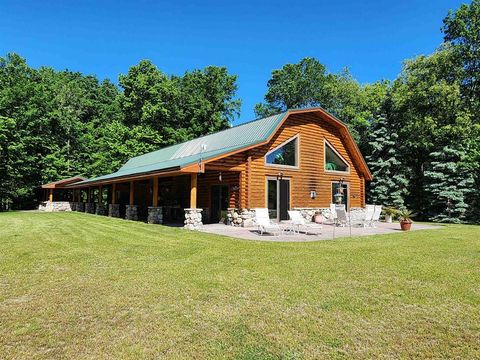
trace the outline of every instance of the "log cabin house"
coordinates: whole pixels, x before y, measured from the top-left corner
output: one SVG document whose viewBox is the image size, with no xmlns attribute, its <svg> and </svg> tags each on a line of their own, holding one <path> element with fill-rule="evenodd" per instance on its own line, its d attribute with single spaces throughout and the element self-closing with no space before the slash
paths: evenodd
<svg viewBox="0 0 480 360">
<path fill-rule="evenodd" d="M 320 107 L 287 111 L 273 116 L 252 121 L 221 131 L 135 157 L 126 162 L 117 172 L 90 179 L 72 178 L 49 184 L 43 185 L 46 202 L 41 205 L 46 209 L 69 209 L 135 220 L 147 220 L 151 223 L 165 223 L 184 222 L 186 227 L 195 228 L 202 222 L 217 222 L 227 214 L 237 224 L 247 225 L 252 215 L 251 208 L 268 207 L 272 219 L 283 220 L 288 218 L 287 209 L 304 208 L 318 209 L 329 207 L 330 203 L 342 201 L 349 208 L 365 206 L 365 183 L 373 179 L 369 169 L 346 125 Z M 67 206 L 51 206 L 63 200 Z"/>
</svg>

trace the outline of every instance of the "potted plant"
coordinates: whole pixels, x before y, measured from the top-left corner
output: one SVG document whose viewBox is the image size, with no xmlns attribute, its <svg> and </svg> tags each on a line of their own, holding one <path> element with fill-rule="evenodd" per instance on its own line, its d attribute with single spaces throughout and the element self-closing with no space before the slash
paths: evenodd
<svg viewBox="0 0 480 360">
<path fill-rule="evenodd" d="M 388 223 L 392 223 L 393 218 L 398 214 L 398 210 L 392 207 L 385 207 L 383 210 L 384 218 L 385 216 L 385 221 Z"/>
<path fill-rule="evenodd" d="M 406 210 L 403 210 L 399 211 L 398 215 L 399 217 L 401 228 L 404 231 L 409 231 L 413 222 L 411 219 L 411 218 L 413 215 L 411 211 L 404 209 Z"/>
<path fill-rule="evenodd" d="M 319 224 L 323 223 L 323 217 L 321 211 L 317 211 L 319 210 L 315 211 L 314 220 L 315 223 L 319 223 Z"/>
</svg>

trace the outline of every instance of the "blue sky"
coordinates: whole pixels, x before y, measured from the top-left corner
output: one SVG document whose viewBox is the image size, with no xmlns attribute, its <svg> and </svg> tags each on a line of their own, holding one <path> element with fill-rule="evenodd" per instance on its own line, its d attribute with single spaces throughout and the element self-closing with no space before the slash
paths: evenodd
<svg viewBox="0 0 480 360">
<path fill-rule="evenodd" d="M 230 72 L 238 75 L 238 95 L 243 101 L 241 116 L 237 123 L 254 119 L 253 106 L 262 100 L 271 71 L 287 63 L 297 62 L 305 56 L 315 57 L 334 73 L 347 66 L 361 83 L 396 78 L 404 59 L 432 52 L 442 41 L 442 20 L 449 10 L 457 8 L 462 2 L 457 0 L 393 1 L 361 1 L 355 0 L 333 1 L 182 1 L 0 1 L 0 56 L 13 51 L 25 56 L 32 67 L 47 65 L 59 69 L 68 69 L 117 81 L 118 74 L 127 72 L 128 68 L 142 59 L 150 59 L 163 71 L 170 74 L 181 74 L 185 71 L 210 65 L 227 66 Z"/>
</svg>

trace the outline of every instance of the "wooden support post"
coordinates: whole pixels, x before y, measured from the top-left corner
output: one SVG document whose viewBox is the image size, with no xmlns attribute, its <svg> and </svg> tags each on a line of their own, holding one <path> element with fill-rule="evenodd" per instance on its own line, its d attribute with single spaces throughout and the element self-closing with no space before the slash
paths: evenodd
<svg viewBox="0 0 480 360">
<path fill-rule="evenodd" d="M 192 173 L 191 175 L 191 179 L 190 198 L 190 208 L 196 208 L 197 206 L 197 173 Z"/>
<path fill-rule="evenodd" d="M 247 178 L 246 191 L 247 192 L 246 197 L 246 205 L 247 209 L 249 209 L 251 205 L 251 194 L 252 190 L 251 185 L 251 161 L 252 161 L 250 153 L 249 154 L 247 160 L 247 175 L 246 173 Z"/>
<path fill-rule="evenodd" d="M 49 191 L 49 201 L 52 202 L 53 202 L 53 189 L 50 188 Z"/>
<path fill-rule="evenodd" d="M 153 198 L 152 205 L 153 207 L 157 207 L 158 205 L 158 178 L 156 175 L 153 179 Z"/>
<path fill-rule="evenodd" d="M 116 183 L 114 183 L 112 184 L 111 203 L 114 204 L 116 203 Z"/>
<path fill-rule="evenodd" d="M 90 186 L 87 190 L 87 203 L 90 203 L 91 201 L 91 190 Z"/>
<path fill-rule="evenodd" d="M 129 205 L 134 205 L 134 181 L 131 181 L 130 184 L 130 192 Z"/>
<path fill-rule="evenodd" d="M 99 185 L 98 201 L 98 202 L 100 205 L 103 201 L 103 190 L 102 185 Z"/>
</svg>

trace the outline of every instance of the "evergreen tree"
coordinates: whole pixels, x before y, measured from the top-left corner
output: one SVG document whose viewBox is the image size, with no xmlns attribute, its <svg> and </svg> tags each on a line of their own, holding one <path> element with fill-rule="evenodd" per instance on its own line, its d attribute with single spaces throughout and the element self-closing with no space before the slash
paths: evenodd
<svg viewBox="0 0 480 360">
<path fill-rule="evenodd" d="M 402 172 L 401 162 L 397 158 L 398 154 L 397 147 L 398 135 L 389 126 L 385 117 L 379 117 L 372 126 L 372 130 L 369 136 L 369 143 L 371 148 L 370 155 L 366 157 L 367 162 L 373 176 L 373 180 L 370 184 L 367 196 L 369 202 L 391 207 L 400 208 L 404 208 L 404 197 L 407 191 L 407 180 Z"/>
<path fill-rule="evenodd" d="M 464 221 L 466 213 L 468 209 L 468 197 L 473 191 L 474 180 L 472 174 L 464 162 L 466 154 L 464 150 L 457 144 L 457 148 L 450 146 L 444 146 L 442 150 L 431 153 L 431 162 L 429 170 L 425 171 L 425 189 L 430 198 L 427 201 L 429 205 L 429 219 L 433 221 L 459 223 Z"/>
</svg>

